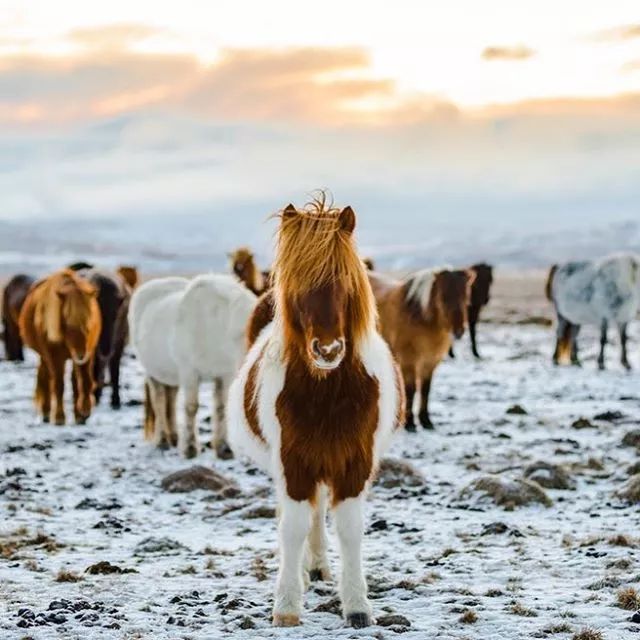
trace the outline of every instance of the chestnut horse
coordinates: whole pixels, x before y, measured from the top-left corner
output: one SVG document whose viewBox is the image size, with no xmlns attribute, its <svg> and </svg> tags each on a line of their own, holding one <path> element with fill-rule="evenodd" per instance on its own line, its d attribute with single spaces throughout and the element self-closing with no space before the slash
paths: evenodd
<svg viewBox="0 0 640 640">
<path fill-rule="evenodd" d="M 375 301 L 353 239 L 356 217 L 350 206 L 340 210 L 326 206 L 323 196 L 300 211 L 290 204 L 281 212 L 274 272 L 275 319 L 260 332 L 229 392 L 229 440 L 236 453 L 246 453 L 273 475 L 279 502 L 280 567 L 275 592 L 273 625 L 292 626 L 300 623 L 303 595 L 303 557 L 307 551 L 308 577 L 327 580 L 330 576 L 325 527 L 327 500 L 333 509 L 343 562 L 339 589 L 346 623 L 359 628 L 371 623 L 371 611 L 362 567 L 361 548 L 364 528 L 363 509 L 366 490 L 376 470 L 379 459 L 403 413 L 402 381 L 388 346 L 378 332 Z"/>
<path fill-rule="evenodd" d="M 490 291 L 493 281 L 493 267 L 485 263 L 479 263 L 471 266 L 469 270 L 475 273 L 475 278 L 471 287 L 470 301 L 468 308 L 468 318 L 469 332 L 473 357 L 481 359 L 477 346 L 476 329 L 481 309 L 488 304 L 490 299 Z M 455 357 L 452 346 L 449 353 L 451 357 Z"/>
<path fill-rule="evenodd" d="M 14 361 L 24 361 L 23 344 L 20 336 L 19 321 L 19 315 L 28 293 L 35 280 L 32 276 L 24 274 L 19 274 L 12 277 L 6 285 L 3 292 L 2 305 L 2 320 L 4 331 L 5 356 L 7 360 Z"/>
<path fill-rule="evenodd" d="M 19 318 L 20 332 L 25 344 L 36 351 L 40 356 L 35 396 L 36 404 L 45 422 L 49 422 L 52 408 L 52 395 L 55 399 L 55 424 L 62 425 L 66 422 L 63 402 L 65 362 L 70 358 L 73 363 L 72 377 L 74 397 L 74 411 L 76 422 L 82 424 L 87 420 L 92 410 L 93 374 L 93 359 L 101 329 L 100 312 L 96 298 L 96 289 L 70 269 L 64 269 L 35 284 L 27 296 Z"/>
<path fill-rule="evenodd" d="M 228 255 L 230 262 L 231 270 L 242 283 L 251 291 L 256 295 L 259 296 L 269 289 L 271 285 L 271 273 L 268 271 L 260 271 L 255 262 L 254 256 L 250 249 L 246 247 L 240 247 Z"/>
<path fill-rule="evenodd" d="M 411 275 L 402 281 L 387 280 L 378 274 L 369 273 L 369 277 L 378 305 L 382 331 L 400 365 L 404 380 L 407 403 L 406 410 L 405 428 L 413 433 L 416 429 L 413 412 L 414 395 L 420 391 L 419 422 L 427 429 L 433 428 L 429 413 L 428 401 L 434 371 L 450 348 L 452 333 L 457 339 L 462 336 L 466 327 L 470 290 L 474 277 L 473 272 L 466 270 L 431 270 L 427 269 Z"/>
<path fill-rule="evenodd" d="M 132 291 L 136 289 L 140 282 L 140 278 L 139 273 L 136 267 L 128 265 L 122 265 L 117 268 L 116 273 Z"/>
</svg>

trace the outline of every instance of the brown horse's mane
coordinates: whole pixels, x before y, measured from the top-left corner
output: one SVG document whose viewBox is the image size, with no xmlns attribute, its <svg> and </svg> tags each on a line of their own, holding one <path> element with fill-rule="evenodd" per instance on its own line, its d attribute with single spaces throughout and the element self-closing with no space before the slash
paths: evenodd
<svg viewBox="0 0 640 640">
<path fill-rule="evenodd" d="M 312 290 L 337 283 L 343 285 L 348 297 L 348 320 L 351 334 L 357 341 L 376 325 L 377 317 L 375 302 L 364 265 L 356 249 L 352 231 L 343 228 L 340 219 L 341 210 L 328 201 L 322 191 L 301 209 L 295 209 L 292 204 L 275 215 L 280 219 L 274 267 L 274 284 L 276 292 L 276 309 L 281 310 L 285 297 L 298 297 Z"/>
<path fill-rule="evenodd" d="M 35 322 L 37 327 L 45 334 L 50 342 L 58 343 L 63 340 L 62 324 L 63 316 L 65 323 L 74 326 L 82 326 L 88 323 L 92 310 L 87 297 L 95 295 L 95 289 L 89 282 L 78 276 L 72 269 L 63 269 L 37 284 L 34 293 L 38 298 L 40 303 L 37 307 Z"/>
<path fill-rule="evenodd" d="M 403 279 L 403 301 L 406 309 L 412 317 L 419 319 L 423 319 L 427 316 L 432 300 L 431 296 L 436 275 L 443 269 L 426 268 L 410 274 Z"/>
</svg>

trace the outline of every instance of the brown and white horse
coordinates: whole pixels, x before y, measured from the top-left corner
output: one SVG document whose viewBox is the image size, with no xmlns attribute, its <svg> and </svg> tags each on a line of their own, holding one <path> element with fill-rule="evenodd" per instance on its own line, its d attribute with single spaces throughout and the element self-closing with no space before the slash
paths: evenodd
<svg viewBox="0 0 640 640">
<path fill-rule="evenodd" d="M 246 247 L 240 247 L 228 255 L 232 272 L 251 291 L 256 295 L 260 296 L 271 287 L 271 273 L 268 271 L 260 271 L 256 264 L 254 256 L 250 249 Z"/>
<path fill-rule="evenodd" d="M 405 427 L 408 431 L 416 431 L 413 412 L 413 403 L 416 392 L 420 392 L 420 402 L 419 419 L 424 428 L 433 428 L 429 413 L 428 401 L 433 373 L 450 348 L 452 333 L 457 339 L 463 335 L 467 321 L 467 311 L 474 274 L 467 270 L 431 270 L 427 269 L 411 275 L 402 281 L 394 281 L 370 272 L 369 277 L 378 305 L 382 331 L 400 365 L 404 381 L 407 401 Z"/>
<path fill-rule="evenodd" d="M 279 502 L 280 567 L 276 586 L 273 625 L 290 626 L 300 624 L 304 578 L 330 579 L 325 526 L 327 504 L 333 509 L 342 556 L 340 591 L 343 613 L 349 625 L 360 628 L 371 623 L 371 611 L 362 567 L 363 509 L 365 495 L 381 454 L 402 417 L 404 402 L 400 375 L 387 344 L 377 330 L 375 301 L 353 239 L 355 215 L 350 206 L 340 210 L 326 207 L 323 197 L 300 210 L 289 204 L 280 214 L 274 284 L 275 318 L 260 332 L 230 390 L 228 406 L 230 444 L 237 454 L 247 454 L 274 476 Z M 305 551 L 309 576 L 303 573 Z"/>
<path fill-rule="evenodd" d="M 101 318 L 94 286 L 69 269 L 64 269 L 33 285 L 22 308 L 19 321 L 21 335 L 25 345 L 33 349 L 40 355 L 35 400 L 45 422 L 49 422 L 52 409 L 51 397 L 55 397 L 55 425 L 65 425 L 65 415 L 63 403 L 65 363 L 70 358 L 73 363 L 72 377 L 74 396 L 74 410 L 76 422 L 83 424 L 91 413 L 94 383 L 93 372 L 93 359 L 101 329 Z"/>
</svg>

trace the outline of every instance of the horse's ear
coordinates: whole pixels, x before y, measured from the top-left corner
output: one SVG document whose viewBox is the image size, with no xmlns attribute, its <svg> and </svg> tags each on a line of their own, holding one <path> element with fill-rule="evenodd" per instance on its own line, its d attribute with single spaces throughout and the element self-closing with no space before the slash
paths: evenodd
<svg viewBox="0 0 640 640">
<path fill-rule="evenodd" d="M 294 205 L 290 203 L 283 209 L 282 214 L 283 218 L 288 219 L 288 218 L 292 218 L 296 216 L 298 212 Z"/>
<path fill-rule="evenodd" d="M 351 206 L 347 206 L 340 212 L 339 217 L 340 225 L 341 229 L 348 233 L 352 233 L 355 228 L 356 222 L 356 217 L 354 212 Z"/>
</svg>

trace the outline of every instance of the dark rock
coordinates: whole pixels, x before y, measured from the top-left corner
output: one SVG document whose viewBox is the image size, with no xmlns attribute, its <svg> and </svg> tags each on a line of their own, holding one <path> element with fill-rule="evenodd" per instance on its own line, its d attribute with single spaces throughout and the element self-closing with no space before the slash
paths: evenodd
<svg viewBox="0 0 640 640">
<path fill-rule="evenodd" d="M 521 405 L 517 404 L 511 406 L 506 410 L 506 414 L 511 415 L 528 415 L 528 413 Z"/>
<path fill-rule="evenodd" d="M 135 569 L 126 568 L 124 569 L 107 561 L 101 561 L 88 567 L 84 572 L 93 575 L 105 575 L 114 574 L 137 573 Z"/>
<path fill-rule="evenodd" d="M 379 486 L 386 488 L 411 487 L 424 487 L 426 483 L 424 476 L 410 464 L 402 460 L 390 457 L 385 457 L 380 462 L 375 483 Z"/>
<path fill-rule="evenodd" d="M 574 421 L 571 425 L 572 428 L 577 429 L 597 428 L 597 425 L 593 424 L 591 421 L 584 417 L 580 417 Z"/>
<path fill-rule="evenodd" d="M 411 623 L 405 616 L 398 614 L 389 614 L 378 617 L 376 621 L 377 625 L 384 627 L 391 627 L 395 626 L 406 627 L 410 627 Z"/>
<path fill-rule="evenodd" d="M 634 613 L 629 620 L 630 622 L 640 624 L 640 611 Z"/>
<path fill-rule="evenodd" d="M 525 537 L 517 528 L 512 528 L 502 522 L 494 522 L 483 526 L 480 536 L 493 535 L 499 535 L 503 534 L 508 533 L 509 536 L 516 537 Z"/>
<path fill-rule="evenodd" d="M 371 524 L 370 529 L 374 531 L 384 531 L 389 529 L 388 522 L 384 519 L 380 519 L 375 521 Z"/>
<path fill-rule="evenodd" d="M 212 469 L 199 465 L 198 465 L 176 472 L 167 476 L 162 480 L 161 485 L 164 490 L 173 493 L 182 493 L 189 492 L 200 489 L 213 492 L 218 495 L 221 499 L 236 497 L 240 494 L 240 490 L 235 482 L 223 476 Z"/>
<path fill-rule="evenodd" d="M 486 475 L 475 480 L 460 492 L 459 499 L 465 501 L 473 499 L 480 504 L 490 502 L 509 510 L 518 507 L 534 504 L 541 504 L 547 507 L 552 506 L 552 501 L 538 484 L 525 479 L 516 479 L 510 480 L 494 475 Z"/>
<path fill-rule="evenodd" d="M 123 506 L 117 499 L 111 498 L 104 502 L 99 502 L 92 498 L 85 498 L 74 507 L 79 510 L 92 509 L 100 511 L 104 511 L 121 509 Z"/>
<path fill-rule="evenodd" d="M 575 489 L 575 483 L 574 483 L 565 467 L 541 461 L 537 461 L 525 468 L 524 477 L 535 482 L 541 486 L 548 489 L 553 489 L 568 490 Z"/>
<path fill-rule="evenodd" d="M 619 411 L 607 411 L 598 414 L 594 416 L 594 420 L 614 422 L 622 419 L 626 416 Z"/>
<path fill-rule="evenodd" d="M 339 597 L 334 597 L 329 600 L 319 604 L 313 611 L 316 612 L 322 612 L 331 613 L 341 617 L 342 614 L 341 603 Z"/>
<path fill-rule="evenodd" d="M 139 542 L 136 546 L 133 552 L 134 556 L 161 554 L 159 555 L 174 555 L 178 554 L 182 551 L 187 550 L 187 547 L 181 543 L 177 541 L 167 537 L 160 538 L 148 537 Z"/>
<path fill-rule="evenodd" d="M 624 446 L 640 448 L 640 429 L 635 429 L 630 431 L 625 434 L 622 440 L 622 445 Z"/>
</svg>

